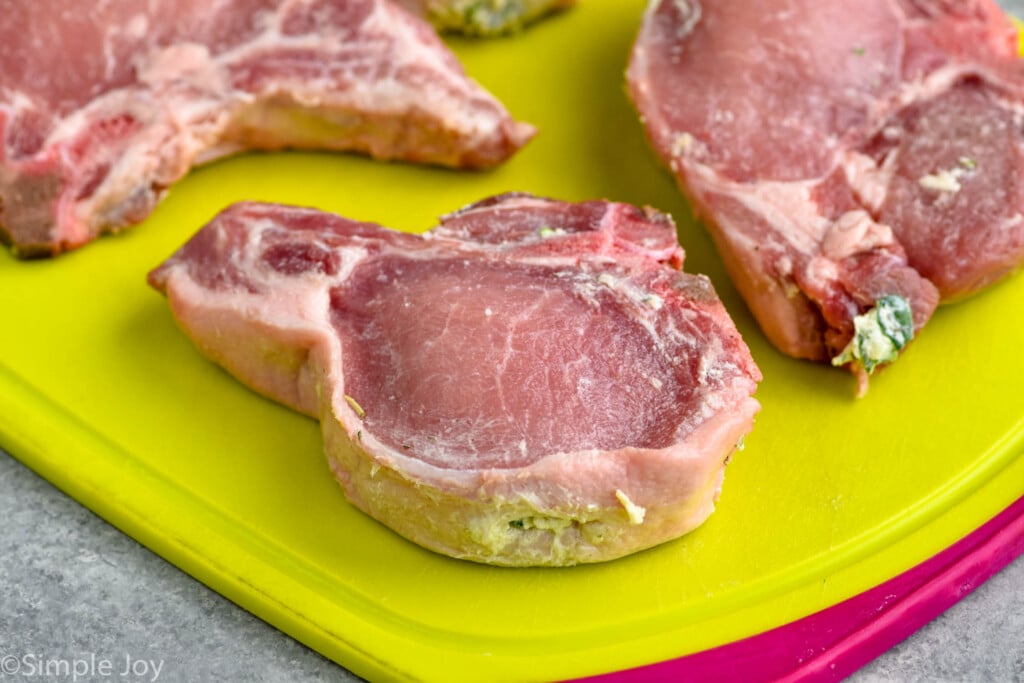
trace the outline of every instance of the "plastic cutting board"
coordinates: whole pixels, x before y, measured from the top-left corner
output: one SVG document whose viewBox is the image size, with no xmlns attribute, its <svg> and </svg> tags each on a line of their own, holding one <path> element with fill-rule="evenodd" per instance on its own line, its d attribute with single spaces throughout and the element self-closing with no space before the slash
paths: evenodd
<svg viewBox="0 0 1024 683">
<path fill-rule="evenodd" d="M 450 39 L 469 72 L 542 133 L 501 169 L 467 173 L 376 162 L 352 156 L 308 153 L 249 154 L 193 171 L 143 225 L 52 261 L 22 262 L 0 253 L 0 445 L 97 513 L 230 599 L 353 671 L 374 680 L 551 680 L 621 672 L 655 672 L 651 665 L 742 642 L 757 659 L 758 638 L 864 596 L 937 557 L 1024 496 L 1024 311 L 1024 277 L 1016 275 L 968 301 L 943 307 L 898 363 L 874 378 L 868 396 L 855 400 L 853 379 L 845 373 L 784 357 L 767 344 L 729 282 L 707 236 L 649 150 L 624 91 L 623 73 L 643 4 L 638 0 L 590 0 L 513 38 L 478 42 Z M 709 274 L 766 376 L 757 396 L 764 405 L 754 431 L 730 465 L 717 511 L 704 526 L 682 539 L 615 562 L 567 569 L 500 569 L 451 560 L 413 546 L 348 505 L 327 471 L 316 423 L 252 394 L 199 355 L 175 326 L 163 298 L 145 286 L 144 276 L 225 204 L 250 198 L 310 205 L 408 230 L 426 230 L 439 215 L 487 195 L 518 189 L 571 200 L 602 197 L 655 206 L 676 216 L 689 271 Z"/>
</svg>

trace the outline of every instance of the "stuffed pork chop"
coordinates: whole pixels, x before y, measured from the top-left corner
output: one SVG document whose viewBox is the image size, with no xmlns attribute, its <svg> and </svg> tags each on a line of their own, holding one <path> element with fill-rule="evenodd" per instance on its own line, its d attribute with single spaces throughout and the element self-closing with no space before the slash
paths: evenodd
<svg viewBox="0 0 1024 683">
<path fill-rule="evenodd" d="M 769 339 L 785 354 L 847 366 L 860 376 L 863 391 L 870 371 L 895 359 L 940 302 L 965 297 L 1017 270 L 1024 258 L 1024 63 L 1017 56 L 1016 31 L 991 0 L 955 2 L 774 0 L 754 5 L 740 0 L 651 0 L 635 44 L 628 73 L 629 88 L 655 150 L 708 225 L 734 281 Z"/>
<path fill-rule="evenodd" d="M 166 293 L 177 322 L 201 350 L 253 389 L 320 420 L 328 462 L 351 503 L 418 544 L 450 556 L 499 565 L 566 565 L 612 559 L 679 537 L 701 524 L 713 511 L 729 456 L 751 426 L 759 406 L 752 394 L 762 376 L 707 278 L 681 272 L 682 254 L 671 219 L 656 212 L 604 201 L 570 203 L 517 194 L 493 197 L 444 217 L 440 225 L 422 236 L 403 233 L 309 209 L 247 202 L 227 208 L 149 276 L 152 285 Z"/>
<path fill-rule="evenodd" d="M 311 148 L 364 153 L 379 159 L 418 162 L 464 168 L 487 168 L 503 162 L 531 138 L 533 127 L 514 121 L 503 106 L 469 77 L 429 24 L 387 0 L 186 0 L 111 0 L 101 3 L 41 0 L 9 4 L 0 15 L 0 236 L 20 256 L 54 255 L 142 221 L 191 166 L 246 149 Z"/>
<path fill-rule="evenodd" d="M 408 9 L 427 18 L 439 30 L 479 36 L 493 36 L 519 31 L 528 24 L 548 14 L 571 7 L 577 0 L 395 0 Z"/>
</svg>

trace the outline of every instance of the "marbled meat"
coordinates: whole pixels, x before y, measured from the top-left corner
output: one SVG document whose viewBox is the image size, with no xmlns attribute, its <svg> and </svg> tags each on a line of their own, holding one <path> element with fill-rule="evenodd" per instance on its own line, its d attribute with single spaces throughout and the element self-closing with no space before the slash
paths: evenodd
<svg viewBox="0 0 1024 683">
<path fill-rule="evenodd" d="M 387 0 L 213 0 L 209 1 L 113 0 L 83 3 L 71 0 L 6 3 L 0 17 L 0 238 L 22 256 L 50 255 L 85 244 L 104 232 L 119 230 L 145 219 L 169 187 L 194 165 L 243 149 L 312 148 L 361 152 L 377 158 L 482 169 L 504 161 L 534 134 L 531 126 L 513 121 L 501 103 L 470 79 L 430 25 Z"/>
<path fill-rule="evenodd" d="M 422 235 L 399 232 L 310 209 L 247 202 L 227 208 L 149 276 L 151 285 L 166 293 L 176 321 L 200 349 L 253 389 L 320 420 L 329 464 L 351 502 L 405 537 L 446 555 L 499 565 L 566 565 L 612 559 L 677 537 L 700 525 L 713 511 L 729 456 L 751 427 L 759 405 L 752 396 L 762 375 L 707 278 L 681 272 L 683 256 L 671 218 L 657 212 L 605 201 L 569 203 L 520 194 L 492 197 L 442 218 L 440 226 Z"/>
<path fill-rule="evenodd" d="M 790 355 L 850 366 L 866 385 L 866 372 L 895 358 L 900 348 L 926 323 L 938 303 L 967 296 L 1011 273 L 1024 261 L 1024 62 L 1017 57 L 1017 31 L 991 0 L 942 1 L 938 0 L 773 0 L 755 5 L 741 0 L 653 0 L 648 7 L 628 67 L 629 88 L 653 146 L 709 227 L 731 275 L 771 342 Z"/>
</svg>

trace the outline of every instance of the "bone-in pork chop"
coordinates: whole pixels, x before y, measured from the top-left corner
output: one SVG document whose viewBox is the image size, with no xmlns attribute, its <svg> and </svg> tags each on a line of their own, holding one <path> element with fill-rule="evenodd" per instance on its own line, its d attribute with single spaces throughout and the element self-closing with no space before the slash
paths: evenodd
<svg viewBox="0 0 1024 683">
<path fill-rule="evenodd" d="M 532 136 L 532 127 L 514 122 L 500 103 L 467 77 L 459 63 L 426 22 L 385 0 L 222 0 L 200 1 L 110 0 L 103 3 L 42 0 L 6 4 L 0 22 L 0 237 L 12 244 L 17 255 L 50 255 L 87 243 L 99 234 L 132 225 L 148 215 L 170 185 L 196 164 L 242 149 L 313 148 L 357 151 L 374 157 L 471 168 L 489 167 L 504 160 Z"/>
<path fill-rule="evenodd" d="M 1024 64 L 1017 56 L 1016 31 L 991 0 L 952 2 L 912 0 L 773 0 L 755 5 L 737 0 L 653 0 L 647 9 L 628 69 L 629 89 L 655 149 L 710 227 L 727 268 L 769 339 L 788 355 L 848 365 L 862 378 L 878 364 L 889 362 L 930 317 L 937 303 L 966 296 L 1014 271 L 1024 260 Z"/>
<path fill-rule="evenodd" d="M 671 218 L 653 211 L 600 200 L 575 204 L 518 194 L 493 197 L 442 218 L 440 226 L 423 235 L 403 233 L 309 209 L 252 202 L 228 207 L 150 275 L 150 284 L 165 292 L 178 323 L 201 350 L 255 390 L 320 420 L 329 464 L 352 503 L 414 542 L 450 556 L 503 565 L 565 565 L 615 558 L 682 535 L 702 523 L 713 510 L 729 455 L 749 430 L 760 405 L 751 397 L 762 376 L 707 278 L 681 272 L 682 254 Z"/>
</svg>

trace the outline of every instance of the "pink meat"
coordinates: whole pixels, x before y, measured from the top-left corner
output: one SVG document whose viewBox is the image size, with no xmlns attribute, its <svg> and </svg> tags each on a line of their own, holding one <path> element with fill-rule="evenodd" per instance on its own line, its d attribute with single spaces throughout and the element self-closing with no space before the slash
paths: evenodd
<svg viewBox="0 0 1024 683">
<path fill-rule="evenodd" d="M 759 404 L 751 397 L 761 374 L 707 278 L 681 273 L 682 256 L 671 219 L 659 213 L 608 202 L 565 203 L 526 195 L 504 195 L 480 202 L 443 218 L 440 226 L 423 235 L 401 233 L 308 209 L 253 203 L 228 207 L 149 277 L 152 285 L 166 292 L 178 322 L 201 349 L 254 389 L 321 420 L 329 461 L 352 502 L 413 540 L 446 554 L 500 564 L 561 564 L 608 559 L 679 536 L 701 523 L 714 508 L 726 459 L 751 425 Z M 645 510 L 639 521 L 624 500 Z M 395 492 L 377 485 L 385 475 Z"/>
<path fill-rule="evenodd" d="M 476 168 L 499 164 L 531 137 L 533 128 L 513 121 L 500 103 L 471 80 L 427 23 L 384 0 L 227 0 L 168 2 L 134 0 L 82 3 L 67 0 L 12 3 L 0 19 L 0 237 L 20 255 L 55 254 L 142 220 L 166 192 L 191 166 L 241 149 L 316 148 L 362 152 L 377 158 Z"/>
<path fill-rule="evenodd" d="M 909 300 L 915 329 L 920 330 L 939 301 L 963 297 L 1017 269 L 1024 257 L 1024 68 L 1016 55 L 1016 32 L 991 0 L 944 2 L 937 0 L 774 0 L 756 5 L 738 0 L 656 0 L 650 3 L 632 54 L 628 75 L 630 91 L 655 149 L 708 224 L 729 271 L 769 339 L 788 355 L 819 360 L 834 358 L 853 336 L 853 318 L 871 308 L 880 297 L 895 294 Z"/>
</svg>

